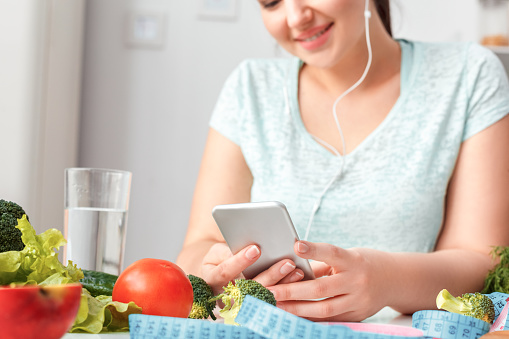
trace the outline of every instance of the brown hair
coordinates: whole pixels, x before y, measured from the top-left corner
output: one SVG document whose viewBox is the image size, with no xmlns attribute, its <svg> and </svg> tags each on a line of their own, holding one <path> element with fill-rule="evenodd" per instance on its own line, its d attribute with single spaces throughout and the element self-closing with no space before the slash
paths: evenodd
<svg viewBox="0 0 509 339">
<path fill-rule="evenodd" d="M 390 9 L 390 1 L 388 0 L 375 0 L 375 3 L 377 11 L 383 23 L 385 28 L 389 34 L 390 35 L 392 36 L 391 20 Z"/>
</svg>

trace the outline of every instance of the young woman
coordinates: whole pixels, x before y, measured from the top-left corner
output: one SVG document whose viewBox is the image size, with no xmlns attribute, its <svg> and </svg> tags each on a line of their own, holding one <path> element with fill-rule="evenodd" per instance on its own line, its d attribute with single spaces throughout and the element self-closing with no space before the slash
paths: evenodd
<svg viewBox="0 0 509 339">
<path fill-rule="evenodd" d="M 493 245 L 509 245 L 509 116 L 509 85 L 501 64 L 491 52 L 475 44 L 437 44 L 396 40 L 391 37 L 388 0 L 259 0 L 265 26 L 278 43 L 296 57 L 287 59 L 249 60 L 241 64 L 227 81 L 215 109 L 194 197 L 187 237 L 177 262 L 185 271 L 201 276 L 217 289 L 234 279 L 260 256 L 260 249 L 253 244 L 233 256 L 210 215 L 212 208 L 219 204 L 276 200 L 286 205 L 301 237 L 309 233 L 308 240 L 295 243 L 297 255 L 311 260 L 317 280 L 301 282 L 302 274 L 289 259 L 279 262 L 255 278 L 273 291 L 280 307 L 299 316 L 314 320 L 361 321 L 387 306 L 403 313 L 436 308 L 435 297 L 444 287 L 456 295 L 481 289 L 486 275 L 493 264 L 489 254 Z"/>
</svg>

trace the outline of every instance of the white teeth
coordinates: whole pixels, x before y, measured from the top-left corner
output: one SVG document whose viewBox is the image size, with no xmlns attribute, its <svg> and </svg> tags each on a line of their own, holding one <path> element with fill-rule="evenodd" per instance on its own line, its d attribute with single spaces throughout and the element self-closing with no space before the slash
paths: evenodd
<svg viewBox="0 0 509 339">
<path fill-rule="evenodd" d="M 306 41 L 306 42 L 315 40 L 316 39 L 323 34 L 323 32 L 319 32 L 318 34 L 311 37 L 307 39 L 302 40 L 305 41 Z"/>
<path fill-rule="evenodd" d="M 331 25 L 329 25 L 321 31 L 316 34 L 313 36 L 309 38 L 305 39 L 302 40 L 308 42 L 311 41 L 312 41 L 316 39 L 322 35 L 329 29 Z"/>
</svg>

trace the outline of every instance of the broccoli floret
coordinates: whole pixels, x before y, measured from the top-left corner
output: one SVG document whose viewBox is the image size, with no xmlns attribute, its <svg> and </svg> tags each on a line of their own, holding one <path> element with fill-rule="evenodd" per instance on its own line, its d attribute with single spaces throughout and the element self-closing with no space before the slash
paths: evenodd
<svg viewBox="0 0 509 339">
<path fill-rule="evenodd" d="M 0 202 L 0 252 L 15 251 L 19 251 L 23 250 L 25 246 L 21 239 L 22 234 L 20 230 L 16 228 L 18 223 L 17 219 L 21 219 L 26 212 L 17 204 L 13 202 L 1 199 Z"/>
<path fill-rule="evenodd" d="M 224 319 L 225 324 L 239 325 L 235 320 L 239 312 L 246 294 L 254 297 L 270 304 L 276 307 L 276 301 L 272 292 L 256 281 L 247 279 L 237 279 L 234 283 L 230 282 L 227 286 L 223 287 L 224 292 L 213 299 L 216 300 L 220 298 L 225 305 L 223 309 L 220 310 L 220 314 Z M 233 298 L 233 304 L 231 303 Z"/>
<path fill-rule="evenodd" d="M 211 300 L 214 296 L 212 289 L 202 278 L 189 274 L 188 277 L 192 285 L 194 295 L 192 308 L 188 318 L 197 319 L 206 319 L 210 316 L 213 320 L 217 320 L 212 310 L 216 307 L 216 300 Z"/>
<path fill-rule="evenodd" d="M 489 324 L 493 323 L 495 316 L 494 304 L 488 296 L 477 292 L 464 294 L 460 297 L 454 297 L 445 289 L 438 294 L 436 301 L 437 307 L 453 313 L 463 314 L 469 316 L 488 322 Z"/>
</svg>

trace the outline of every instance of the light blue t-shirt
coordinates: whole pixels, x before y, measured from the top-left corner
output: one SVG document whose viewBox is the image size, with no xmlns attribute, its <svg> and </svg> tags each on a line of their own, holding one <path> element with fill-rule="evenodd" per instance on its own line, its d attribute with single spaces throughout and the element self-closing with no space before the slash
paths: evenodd
<svg viewBox="0 0 509 339">
<path fill-rule="evenodd" d="M 308 240 L 329 243 L 346 248 L 355 247 L 367 247 L 394 252 L 403 251 L 427 252 L 433 250 L 443 220 L 446 191 L 462 142 L 496 122 L 509 113 L 509 86 L 504 69 L 497 57 L 487 49 L 473 43 L 422 43 L 400 40 L 402 53 L 400 97 L 386 118 L 362 143 L 347 155 L 344 172 L 325 195 L 311 227 Z M 306 130 L 301 119 L 297 97 L 299 70 L 303 63 L 296 58 L 249 60 L 240 64 L 227 80 L 214 110 L 210 126 L 240 146 L 254 179 L 251 195 L 251 201 L 280 201 L 286 205 L 300 236 L 304 236 L 313 205 L 340 165 L 340 159 L 319 144 Z M 285 100 L 285 87 L 289 95 Z"/>
</svg>

